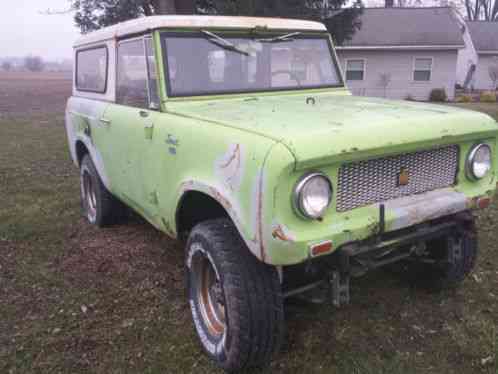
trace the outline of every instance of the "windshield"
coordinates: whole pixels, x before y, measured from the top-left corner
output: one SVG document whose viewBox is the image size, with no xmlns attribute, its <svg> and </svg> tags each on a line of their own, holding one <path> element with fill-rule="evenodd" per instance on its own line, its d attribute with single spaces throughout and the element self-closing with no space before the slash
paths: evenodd
<svg viewBox="0 0 498 374">
<path fill-rule="evenodd" d="M 285 90 L 342 86 L 342 82 L 334 59 L 328 37 L 291 33 L 278 34 L 262 37 L 257 36 L 235 37 L 220 33 L 203 31 L 199 34 L 192 35 L 164 34 L 162 37 L 166 52 L 166 63 L 168 74 L 168 96 L 188 96 L 214 94 Z"/>
</svg>

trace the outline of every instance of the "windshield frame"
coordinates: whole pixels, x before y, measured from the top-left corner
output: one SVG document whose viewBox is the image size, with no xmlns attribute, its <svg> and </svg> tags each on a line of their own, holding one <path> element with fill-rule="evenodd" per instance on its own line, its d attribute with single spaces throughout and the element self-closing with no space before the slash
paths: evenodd
<svg viewBox="0 0 498 374">
<path fill-rule="evenodd" d="M 326 84 L 302 87 L 286 87 L 255 89 L 251 89 L 208 91 L 201 91 L 182 93 L 173 93 L 172 91 L 169 73 L 167 37 L 183 38 L 188 38 L 197 37 L 207 39 L 207 36 L 200 31 L 191 30 L 193 31 L 162 31 L 159 33 L 162 52 L 162 60 L 164 71 L 164 77 L 166 93 L 168 98 L 177 98 L 227 95 L 248 94 L 289 91 L 303 91 L 320 89 L 341 88 L 345 87 L 344 80 L 337 56 L 334 49 L 330 36 L 327 32 L 303 32 L 300 34 L 292 37 L 292 39 L 322 39 L 326 41 L 334 67 L 336 71 L 339 82 L 338 84 Z M 241 31 L 219 30 L 208 30 L 224 38 L 230 38 L 253 39 L 277 37 L 286 33 L 298 30 L 273 30 L 262 33 L 251 33 L 251 30 Z"/>
</svg>

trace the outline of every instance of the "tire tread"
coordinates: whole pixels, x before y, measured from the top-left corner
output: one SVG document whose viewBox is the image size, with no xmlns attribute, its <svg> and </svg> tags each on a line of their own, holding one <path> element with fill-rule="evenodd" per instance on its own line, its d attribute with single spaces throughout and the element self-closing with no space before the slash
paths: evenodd
<svg viewBox="0 0 498 374">
<path fill-rule="evenodd" d="M 227 219 L 217 219 L 201 223 L 192 230 L 191 237 L 202 234 L 210 243 L 220 264 L 224 280 L 224 290 L 226 298 L 230 298 L 233 309 L 231 315 L 237 316 L 237 321 L 231 321 L 230 334 L 232 339 L 226 362 L 219 364 L 226 370 L 232 371 L 252 367 L 258 367 L 267 365 L 273 355 L 280 347 L 284 324 L 283 303 L 278 274 L 275 268 L 261 262 L 249 251 L 233 224 Z"/>
</svg>

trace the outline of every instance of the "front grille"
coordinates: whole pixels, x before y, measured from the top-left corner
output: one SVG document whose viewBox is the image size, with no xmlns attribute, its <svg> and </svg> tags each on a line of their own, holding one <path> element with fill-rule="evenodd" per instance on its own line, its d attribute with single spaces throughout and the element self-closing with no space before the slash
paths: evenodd
<svg viewBox="0 0 498 374">
<path fill-rule="evenodd" d="M 396 198 L 425 192 L 450 186 L 455 183 L 458 165 L 458 146 L 454 145 L 435 149 L 351 163 L 343 165 L 339 170 L 337 200 L 337 211 L 344 212 L 355 208 Z M 408 174 L 408 184 L 399 186 L 400 174 Z"/>
</svg>

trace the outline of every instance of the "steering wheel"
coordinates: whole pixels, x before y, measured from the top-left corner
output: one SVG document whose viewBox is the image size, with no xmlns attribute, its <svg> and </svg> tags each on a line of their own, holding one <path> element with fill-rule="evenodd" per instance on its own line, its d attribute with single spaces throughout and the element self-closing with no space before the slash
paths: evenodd
<svg viewBox="0 0 498 374">
<path fill-rule="evenodd" d="M 293 72 L 289 70 L 279 70 L 272 72 L 271 76 L 273 77 L 277 75 L 286 74 L 292 79 L 295 80 L 299 87 L 301 87 L 301 81 L 297 75 Z"/>
</svg>

